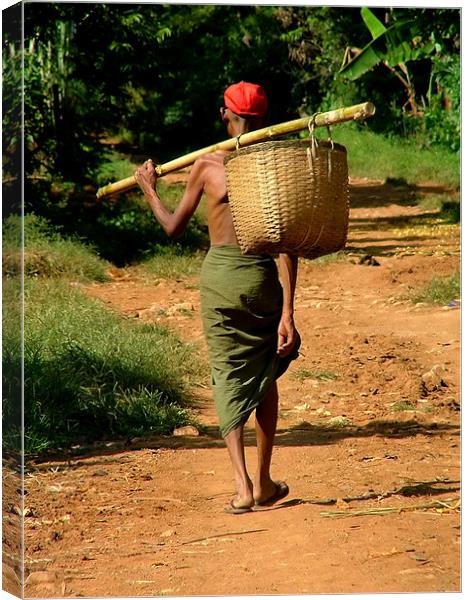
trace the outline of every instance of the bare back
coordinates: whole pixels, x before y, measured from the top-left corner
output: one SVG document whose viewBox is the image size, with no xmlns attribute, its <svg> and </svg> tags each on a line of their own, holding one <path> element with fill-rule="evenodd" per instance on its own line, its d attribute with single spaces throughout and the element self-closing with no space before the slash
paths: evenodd
<svg viewBox="0 0 467 600">
<path fill-rule="evenodd" d="M 228 153 L 223 151 L 219 151 L 214 153 L 207 155 L 198 160 L 202 163 L 203 190 L 205 194 L 207 203 L 207 214 L 210 239 L 212 245 L 239 245 L 235 232 L 227 193 L 225 167 L 223 162 L 225 157 Z"/>
</svg>

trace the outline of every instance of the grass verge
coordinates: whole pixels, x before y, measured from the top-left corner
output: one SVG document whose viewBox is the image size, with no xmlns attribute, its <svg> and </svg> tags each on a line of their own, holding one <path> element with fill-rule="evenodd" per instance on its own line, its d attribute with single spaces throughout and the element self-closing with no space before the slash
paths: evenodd
<svg viewBox="0 0 467 600">
<path fill-rule="evenodd" d="M 200 273 L 201 268 L 205 253 L 201 251 L 191 251 L 182 247 L 181 245 L 175 244 L 171 246 L 160 246 L 158 253 L 139 263 L 138 267 L 146 274 L 164 279 L 173 279 L 178 280 L 195 275 Z"/>
<path fill-rule="evenodd" d="M 3 225 L 3 273 L 7 276 L 15 276 L 20 274 L 23 264 L 25 276 L 55 277 L 66 277 L 83 281 L 108 281 L 107 271 L 109 263 L 99 258 L 91 246 L 86 245 L 76 238 L 65 238 L 60 235 L 59 230 L 55 228 L 45 219 L 32 214 L 24 216 L 23 226 L 19 216 L 11 216 L 6 219 Z M 24 251 L 23 246 L 23 229 L 24 227 Z"/>
<path fill-rule="evenodd" d="M 419 290 L 411 293 L 409 299 L 414 303 L 424 303 L 436 305 L 447 305 L 452 301 L 460 298 L 460 273 L 455 273 L 447 277 L 435 277 Z"/>
<path fill-rule="evenodd" d="M 436 211 L 439 213 L 439 217 L 450 224 L 455 224 L 460 222 L 460 214 L 461 210 L 460 203 L 460 199 L 448 199 L 444 196 L 433 194 L 419 199 L 417 203 L 420 209 L 427 211 Z"/>
<path fill-rule="evenodd" d="M 24 292 L 25 312 L 24 342 L 25 450 L 31 452 L 114 437 L 153 434 L 170 434 L 174 427 L 190 423 L 188 408 L 192 399 L 189 384 L 204 375 L 203 367 L 197 359 L 194 348 L 181 342 L 167 329 L 149 324 L 139 325 L 128 319 L 122 319 L 65 282 L 57 280 L 26 279 Z M 15 422 L 13 399 L 20 397 L 21 379 L 17 377 L 21 356 L 21 337 L 12 319 L 4 322 L 3 341 L 3 368 L 6 412 L 13 413 L 10 422 Z M 14 307 L 20 302 L 21 286 L 9 286 L 3 302 Z M 11 430 L 7 433 L 12 438 L 19 433 Z M 8 444 L 8 436 L 3 441 Z"/>
<path fill-rule="evenodd" d="M 355 177 L 367 177 L 373 179 L 384 179 L 391 178 L 405 180 L 409 183 L 416 183 L 422 181 L 431 181 L 444 184 L 454 188 L 458 189 L 460 184 L 460 155 L 443 148 L 421 148 L 417 142 L 400 138 L 392 138 L 363 129 L 348 123 L 332 128 L 332 136 L 334 141 L 343 145 L 347 148 L 349 169 L 350 174 Z M 319 136 L 328 137 L 325 129 Z"/>
</svg>

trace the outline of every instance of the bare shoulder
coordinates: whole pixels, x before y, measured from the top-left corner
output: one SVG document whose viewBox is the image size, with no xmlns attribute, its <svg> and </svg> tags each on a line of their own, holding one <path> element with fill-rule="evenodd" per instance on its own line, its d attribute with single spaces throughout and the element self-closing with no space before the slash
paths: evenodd
<svg viewBox="0 0 467 600">
<path fill-rule="evenodd" d="M 227 194 L 226 187 L 224 161 L 227 152 L 219 151 L 204 155 L 198 159 L 193 165 L 192 174 L 195 177 L 202 183 L 204 190 L 211 200 L 220 200 L 225 198 Z"/>
<path fill-rule="evenodd" d="M 202 179 L 205 183 L 209 183 L 209 182 L 225 176 L 224 159 L 227 153 L 218 151 L 204 155 L 197 159 L 194 164 L 192 170 L 192 174 L 194 177 Z"/>
<path fill-rule="evenodd" d="M 194 165 L 201 169 L 204 168 L 208 168 L 214 166 L 219 166 L 219 165 L 223 166 L 225 156 L 229 153 L 222 151 L 217 151 L 210 153 L 206 154 L 197 159 Z"/>
</svg>

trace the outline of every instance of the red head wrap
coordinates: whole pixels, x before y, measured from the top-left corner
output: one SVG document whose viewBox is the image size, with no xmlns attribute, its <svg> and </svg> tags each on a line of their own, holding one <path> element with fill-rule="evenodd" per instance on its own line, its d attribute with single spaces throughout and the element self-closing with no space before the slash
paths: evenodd
<svg viewBox="0 0 467 600">
<path fill-rule="evenodd" d="M 259 85 L 242 81 L 228 87 L 224 93 L 224 102 L 226 107 L 239 116 L 253 116 L 262 117 L 266 114 L 268 107 L 268 100 L 265 90 Z"/>
</svg>

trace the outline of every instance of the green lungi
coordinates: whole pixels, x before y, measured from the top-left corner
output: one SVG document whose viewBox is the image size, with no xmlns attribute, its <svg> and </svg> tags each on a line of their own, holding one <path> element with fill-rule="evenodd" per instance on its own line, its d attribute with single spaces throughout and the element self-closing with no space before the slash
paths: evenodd
<svg viewBox="0 0 467 600">
<path fill-rule="evenodd" d="M 285 372 L 291 360 L 298 356 L 298 345 L 292 353 L 283 359 L 277 353 L 278 327 L 282 312 L 283 294 L 275 261 L 270 255 L 243 255 L 238 246 L 212 246 L 206 255 L 201 272 L 201 310 L 211 369 L 211 381 L 221 432 L 224 437 L 231 431 L 246 422 L 252 412 L 262 401 L 276 379 Z"/>
</svg>

